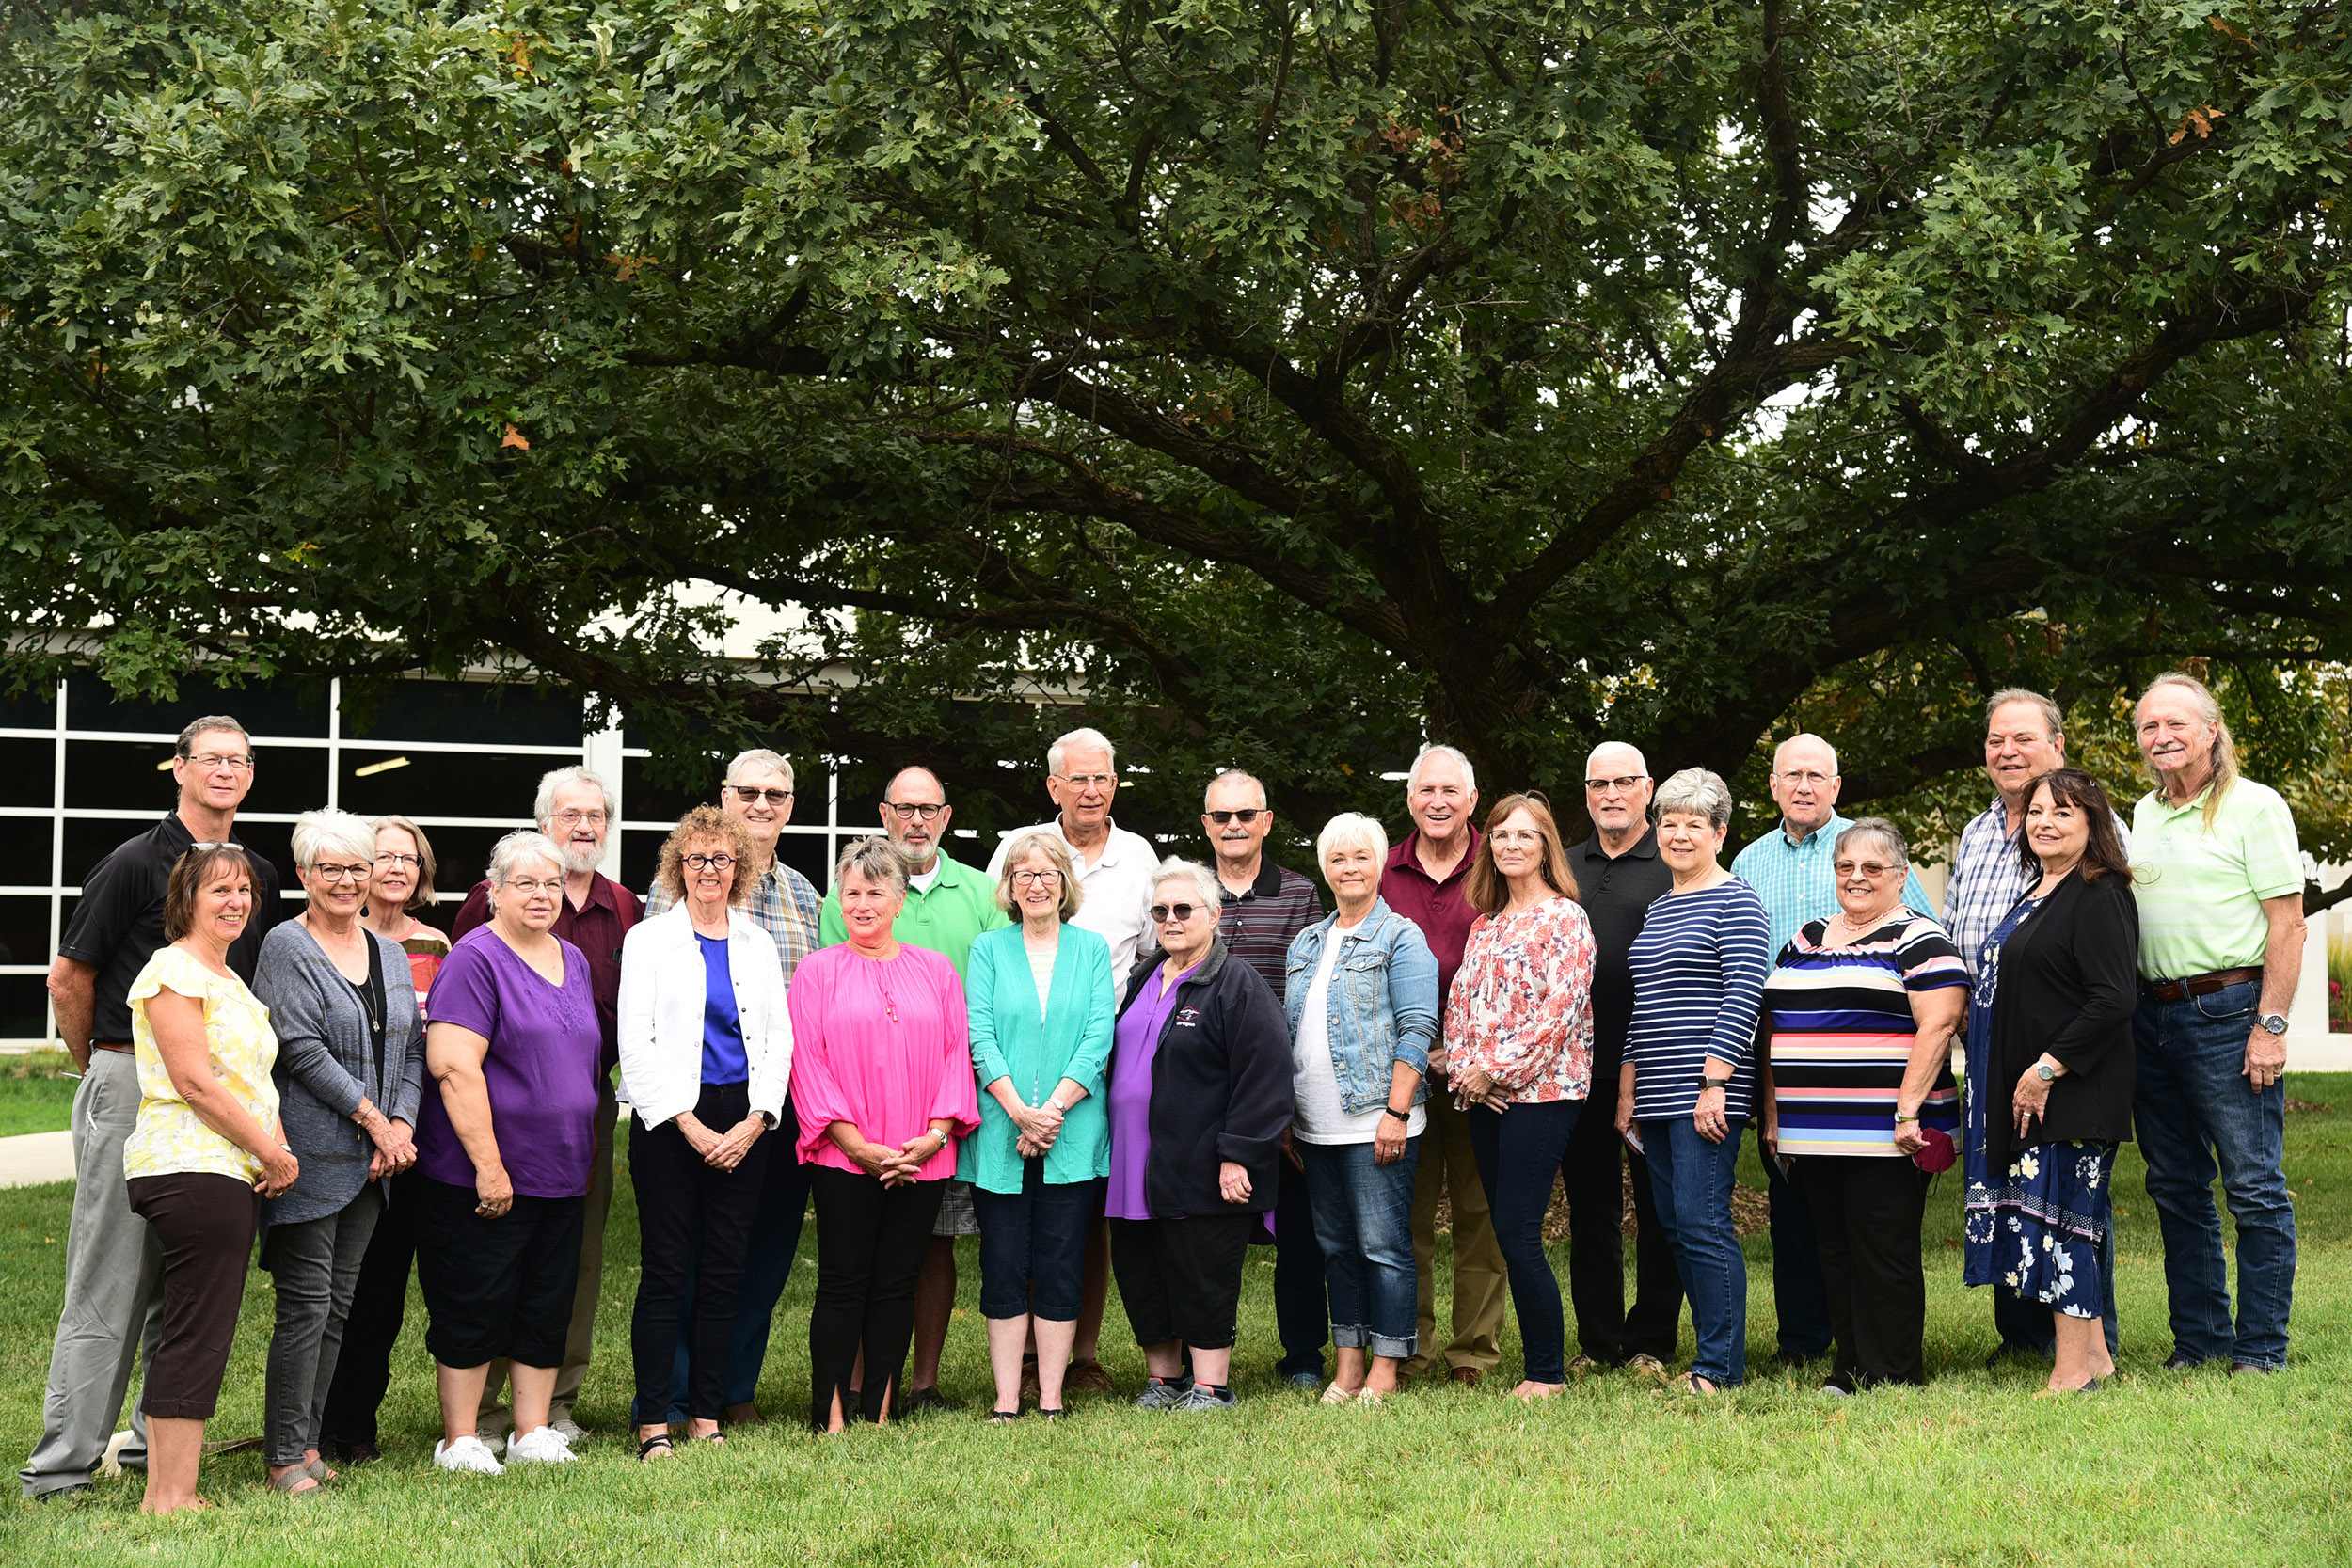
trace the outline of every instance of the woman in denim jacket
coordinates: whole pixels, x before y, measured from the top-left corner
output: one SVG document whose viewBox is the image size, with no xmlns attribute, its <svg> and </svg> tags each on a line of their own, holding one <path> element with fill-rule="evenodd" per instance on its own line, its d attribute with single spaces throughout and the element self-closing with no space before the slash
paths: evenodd
<svg viewBox="0 0 2352 1568">
<path fill-rule="evenodd" d="M 1297 1111 L 1287 1142 L 1305 1171 L 1315 1233 L 1324 1253 L 1338 1371 L 1323 1397 L 1326 1403 L 1377 1402 L 1396 1388 L 1399 1366 L 1416 1353 L 1416 1273 L 1410 1222 L 1428 1053 L 1439 1022 L 1438 966 L 1421 930 L 1377 897 L 1389 845 L 1380 822 L 1364 815 L 1343 814 L 1327 823 L 1317 839 L 1317 860 L 1337 901 L 1337 912 L 1296 935 L 1288 951 L 1285 990 Z"/>
</svg>

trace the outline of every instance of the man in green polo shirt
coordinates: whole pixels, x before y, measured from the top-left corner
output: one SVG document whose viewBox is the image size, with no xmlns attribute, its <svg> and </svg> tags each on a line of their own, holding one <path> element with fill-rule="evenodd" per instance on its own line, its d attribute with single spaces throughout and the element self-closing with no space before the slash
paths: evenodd
<svg viewBox="0 0 2352 1568">
<path fill-rule="evenodd" d="M 2223 1361 L 2232 1373 L 2272 1373 L 2284 1366 L 2296 1252 L 2295 1216 L 2282 1169 L 2286 1016 L 2296 988 L 2304 944 L 2301 858 L 2290 809 L 2277 792 L 2237 774 L 2233 742 L 2212 693 L 2192 675 L 2160 675 L 2137 705 L 2137 736 L 2156 787 L 2136 804 L 2129 854 L 2140 927 L 2134 1117 L 2163 1237 L 2175 1370 Z M 2211 1187 L 2218 1174 L 2235 1229 L 2238 1285 L 2235 1323 L 2232 1319 L 2228 1263 Z"/>
<path fill-rule="evenodd" d="M 995 882 L 984 873 L 962 864 L 940 850 L 953 816 L 939 778 L 929 769 L 916 765 L 903 769 L 886 784 L 880 809 L 882 823 L 909 867 L 907 897 L 892 931 L 901 942 L 938 951 L 963 974 L 971 943 L 983 932 L 1009 924 L 997 901 Z M 938 1370 L 952 1312 L 957 1281 L 955 1238 L 978 1232 L 969 1183 L 949 1180 L 917 1288 L 913 1361 L 903 1412 L 955 1405 L 936 1389 Z M 820 942 L 827 947 L 847 940 L 836 889 L 827 891 L 820 916 Z"/>
</svg>

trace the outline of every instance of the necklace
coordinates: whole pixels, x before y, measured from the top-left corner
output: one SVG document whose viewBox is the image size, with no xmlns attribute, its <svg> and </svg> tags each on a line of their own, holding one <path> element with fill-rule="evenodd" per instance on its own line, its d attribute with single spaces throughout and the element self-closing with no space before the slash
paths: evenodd
<svg viewBox="0 0 2352 1568">
<path fill-rule="evenodd" d="M 384 1025 L 383 1018 L 378 1008 L 372 986 L 366 981 L 352 981 L 345 977 L 345 983 L 352 988 L 358 997 L 372 1037 L 382 1032 Z"/>
</svg>

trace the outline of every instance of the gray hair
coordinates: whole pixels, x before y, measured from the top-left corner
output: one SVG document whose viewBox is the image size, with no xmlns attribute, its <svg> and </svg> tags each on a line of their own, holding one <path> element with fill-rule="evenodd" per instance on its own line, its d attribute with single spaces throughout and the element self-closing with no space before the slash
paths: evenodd
<svg viewBox="0 0 2352 1568">
<path fill-rule="evenodd" d="M 1451 760 L 1462 770 L 1466 789 L 1472 793 L 1476 791 L 1474 768 L 1465 752 L 1454 747 L 1443 744 L 1431 744 L 1422 747 L 1406 774 L 1407 794 L 1409 798 L 1423 767 L 1433 756 Z"/>
<path fill-rule="evenodd" d="M 1065 840 L 1056 833 L 1040 829 L 1020 832 L 1006 845 L 1000 866 L 995 895 L 996 906 L 1009 916 L 1015 912 L 1016 901 L 1013 895 L 1013 876 L 1034 855 L 1043 854 L 1059 874 L 1062 890 L 1057 917 L 1066 922 L 1074 917 L 1084 902 L 1086 891 Z"/>
<path fill-rule="evenodd" d="M 566 870 L 564 854 L 551 839 L 534 830 L 518 830 L 501 836 L 492 847 L 485 875 L 493 892 L 504 884 L 524 861 L 541 859 L 555 866 L 560 876 Z"/>
<path fill-rule="evenodd" d="M 1702 815 L 1718 831 L 1728 825 L 1733 803 L 1732 794 L 1721 776 L 1704 768 L 1689 768 L 1671 775 L 1657 790 L 1652 806 L 1660 820 L 1669 812 Z"/>
<path fill-rule="evenodd" d="M 229 733 L 238 736 L 250 752 L 252 745 L 250 736 L 235 718 L 224 715 L 214 715 L 196 719 L 183 727 L 175 743 L 175 756 L 183 760 L 193 756 L 193 742 L 200 736 L 207 733 Z"/>
<path fill-rule="evenodd" d="M 1152 879 L 1153 892 L 1163 882 L 1173 880 L 1188 882 L 1195 888 L 1209 910 L 1221 915 L 1223 890 L 1215 874 L 1204 864 L 1178 857 L 1168 857 L 1156 867 Z"/>
<path fill-rule="evenodd" d="M 2060 738 L 2064 732 L 2064 716 L 2058 705 L 2049 697 L 2025 688 L 2008 688 L 1994 692 L 1986 702 L 1984 712 L 1988 727 L 1999 708 L 2014 704 L 2030 704 L 2041 711 L 2048 729 L 2048 738 L 2055 740 Z"/>
<path fill-rule="evenodd" d="M 2203 681 L 2183 671 L 2167 671 L 2154 678 L 2135 705 L 2135 734 L 2138 707 L 2158 691 L 2169 688 L 2187 693 L 2201 721 L 2214 725 L 2216 734 L 2211 752 L 2212 777 L 2201 817 L 2205 832 L 2212 832 L 2223 800 L 2239 774 L 2233 740 L 2217 699 Z M 2145 770 L 2161 791 L 2165 781 L 2152 764 Z"/>
<path fill-rule="evenodd" d="M 1245 784 L 1254 788 L 1258 798 L 1258 809 L 1263 810 L 1268 808 L 1268 797 L 1264 784 L 1254 775 L 1239 768 L 1230 768 L 1214 777 L 1204 788 L 1202 809 L 1209 810 L 1209 794 L 1221 784 L 1232 783 Z"/>
<path fill-rule="evenodd" d="M 1883 817 L 1871 816 L 1856 820 L 1841 831 L 1833 844 L 1833 856 L 1843 854 L 1850 840 L 1860 839 L 1875 840 L 1898 865 L 1907 867 L 1909 863 L 1908 847 L 1904 836 L 1894 823 Z"/>
<path fill-rule="evenodd" d="M 834 870 L 834 884 L 838 888 L 853 871 L 870 880 L 887 884 L 902 898 L 908 888 L 908 868 L 904 856 L 894 841 L 884 835 L 867 835 L 849 841 L 837 859 Z"/>
<path fill-rule="evenodd" d="M 1360 813 L 1342 813 L 1327 821 L 1317 836 L 1315 848 L 1317 868 L 1325 868 L 1329 855 L 1335 848 L 1367 847 L 1371 847 L 1376 861 L 1385 859 L 1390 847 L 1385 828 L 1378 819 Z"/>
<path fill-rule="evenodd" d="M 794 773 L 789 761 L 774 751 L 763 748 L 754 748 L 739 752 L 729 762 L 723 782 L 732 785 L 745 771 L 756 768 L 772 770 L 782 775 L 787 791 L 795 789 Z"/>
<path fill-rule="evenodd" d="M 1046 763 L 1050 776 L 1064 777 L 1063 768 L 1067 752 L 1072 749 L 1103 751 L 1109 759 L 1109 765 L 1113 772 L 1117 771 L 1116 750 L 1109 738 L 1092 727 L 1081 727 L 1064 734 L 1050 744 L 1046 752 Z"/>
<path fill-rule="evenodd" d="M 551 819 L 556 791 L 567 784 L 580 784 L 595 787 L 601 797 L 608 824 L 615 815 L 611 790 L 597 773 L 582 766 L 573 765 L 548 771 L 539 781 L 533 807 L 533 823 L 543 825 Z"/>
<path fill-rule="evenodd" d="M 321 853 L 340 853 L 373 866 L 375 854 L 376 833 L 373 824 L 356 815 L 337 809 L 318 809 L 299 815 L 292 827 L 292 848 L 296 865 L 307 869 L 316 864 Z"/>
</svg>

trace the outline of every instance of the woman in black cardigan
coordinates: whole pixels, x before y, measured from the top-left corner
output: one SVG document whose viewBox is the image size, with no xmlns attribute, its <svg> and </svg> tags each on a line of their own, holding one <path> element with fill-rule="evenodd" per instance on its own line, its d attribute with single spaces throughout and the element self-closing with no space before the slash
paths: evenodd
<svg viewBox="0 0 2352 1568">
<path fill-rule="evenodd" d="M 2020 849 L 2039 881 L 1988 939 L 1980 960 L 1970 1029 L 1969 1097 L 1982 1100 L 1970 1116 L 1966 1205 L 1966 1281 L 1973 1286 L 2001 1280 L 2025 1298 L 2052 1307 L 2057 1348 L 2047 1392 L 2090 1392 L 2114 1370 L 2102 1324 L 2101 1248 L 2112 1221 L 2111 1180 L 2117 1145 L 2131 1138 L 2135 1057 L 2130 1025 L 2137 996 L 2137 909 L 2106 791 L 2088 772 L 2066 767 L 2044 774 L 2031 785 Z"/>
<path fill-rule="evenodd" d="M 1262 977 L 1217 939 L 1221 892 L 1213 872 L 1173 858 L 1159 866 L 1151 912 L 1163 955 L 1140 966 L 1130 978 L 1115 1032 L 1107 1092 L 1110 1143 L 1106 1207 L 1111 1227 L 1111 1259 L 1121 1298 L 1151 1375 L 1138 1407 L 1213 1412 L 1232 1409 L 1230 1364 L 1247 1243 L 1275 1201 L 1280 1141 L 1295 1108 L 1287 1019 Z M 1182 1368 L 1189 1349 L 1192 1378 Z"/>
</svg>

